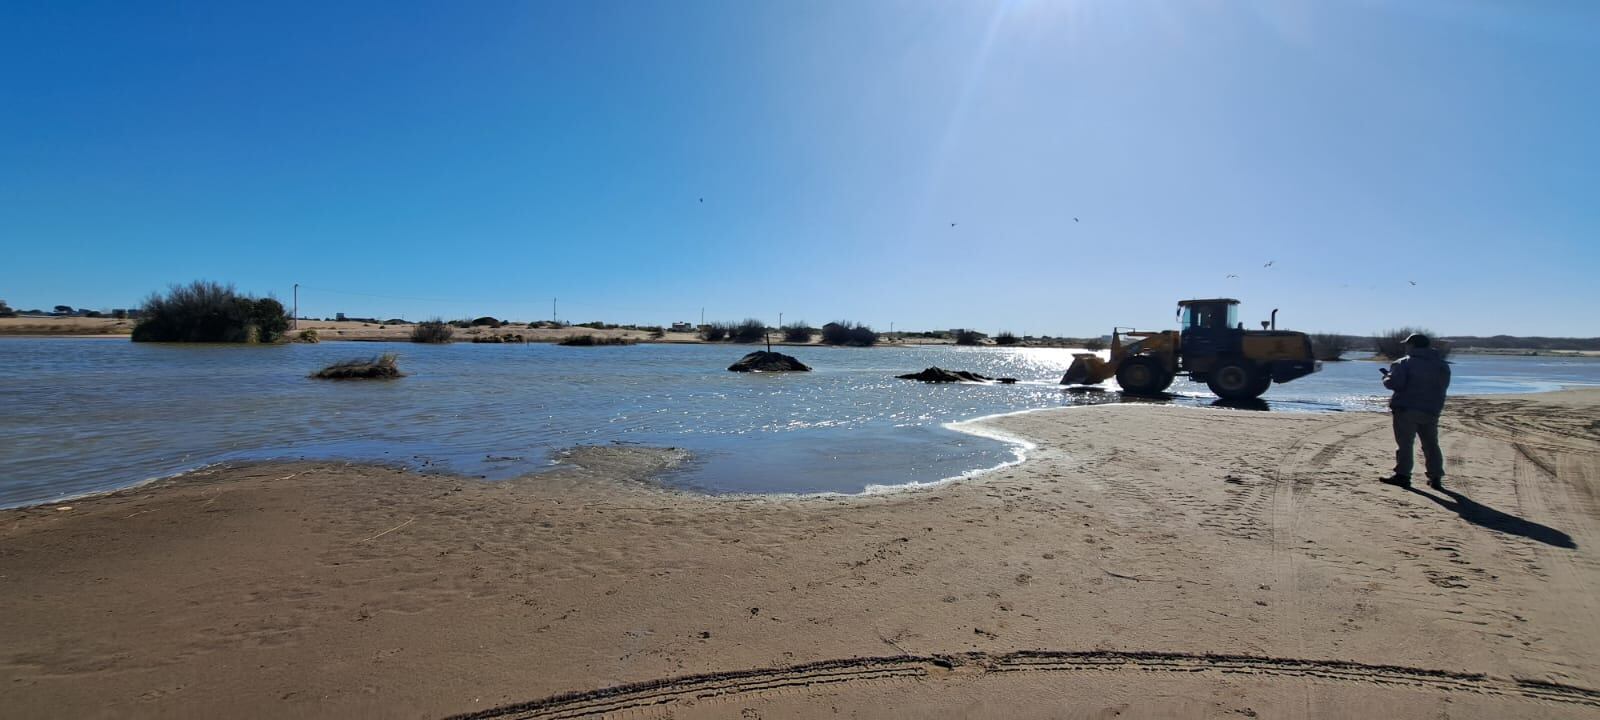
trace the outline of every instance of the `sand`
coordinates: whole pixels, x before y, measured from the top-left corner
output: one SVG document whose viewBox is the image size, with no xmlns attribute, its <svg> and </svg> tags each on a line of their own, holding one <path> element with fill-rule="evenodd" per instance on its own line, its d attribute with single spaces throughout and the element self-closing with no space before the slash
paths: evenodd
<svg viewBox="0 0 1600 720">
<path fill-rule="evenodd" d="M 579 450 L 555 473 L 496 485 L 369 466 L 309 462 L 216 468 L 106 496 L 0 514 L 0 714 L 19 717 L 583 717 L 602 713 L 643 718 L 929 717 L 1594 717 L 1600 713 L 1600 469 L 1600 390 L 1452 401 L 1442 437 L 1451 471 L 1447 493 L 1377 484 L 1393 453 L 1385 414 L 1300 415 L 1142 405 L 1104 405 L 1003 416 L 981 424 L 1036 444 L 1029 461 L 970 480 L 909 492 L 855 498 L 710 498 L 662 490 L 644 479 L 683 459 L 676 451 L 618 447 Z"/>
</svg>

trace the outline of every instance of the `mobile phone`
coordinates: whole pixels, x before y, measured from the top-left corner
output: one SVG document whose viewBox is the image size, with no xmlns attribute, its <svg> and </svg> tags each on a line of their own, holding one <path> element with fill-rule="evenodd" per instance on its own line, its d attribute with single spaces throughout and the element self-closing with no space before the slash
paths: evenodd
<svg viewBox="0 0 1600 720">
<path fill-rule="evenodd" d="M 1381 374 L 1386 376 L 1390 374 L 1390 370 L 1387 368 L 1380 368 L 1378 369 Z"/>
</svg>

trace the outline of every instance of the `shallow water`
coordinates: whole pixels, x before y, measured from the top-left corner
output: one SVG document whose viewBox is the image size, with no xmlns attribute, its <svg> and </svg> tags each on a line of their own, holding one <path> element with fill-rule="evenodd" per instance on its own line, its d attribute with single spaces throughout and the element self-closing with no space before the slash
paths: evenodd
<svg viewBox="0 0 1600 720">
<path fill-rule="evenodd" d="M 337 343 L 253 347 L 135 344 L 120 340 L 0 339 L 0 506 L 37 503 L 126 485 L 225 460 L 328 458 L 387 462 L 493 478 L 513 477 L 548 467 L 553 452 L 575 445 L 618 442 L 681 447 L 694 451 L 694 464 L 665 478 L 668 483 L 709 492 L 847 492 L 951 477 L 1015 459 L 1014 445 L 949 430 L 948 423 L 1002 412 L 1120 400 L 1115 392 L 1067 393 L 1056 383 L 1073 358 L 1070 350 L 973 348 L 785 349 L 816 369 L 814 373 L 773 375 L 727 373 L 724 368 L 752 347 L 673 345 L 586 348 L 528 345 Z M 1460 355 L 1455 362 L 1454 393 L 1534 392 L 1569 385 L 1600 385 L 1600 360 Z M 1319 411 L 1378 409 L 1381 403 L 1376 362 L 1329 363 L 1322 373 L 1271 389 L 1265 399 L 1272 410 Z M 396 381 L 315 381 L 305 375 L 333 360 L 396 351 L 407 377 Z M 1022 379 L 1018 385 L 929 385 L 892 378 L 932 365 Z M 1201 386 L 1180 379 L 1172 402 L 1209 406 L 1215 399 Z"/>
</svg>

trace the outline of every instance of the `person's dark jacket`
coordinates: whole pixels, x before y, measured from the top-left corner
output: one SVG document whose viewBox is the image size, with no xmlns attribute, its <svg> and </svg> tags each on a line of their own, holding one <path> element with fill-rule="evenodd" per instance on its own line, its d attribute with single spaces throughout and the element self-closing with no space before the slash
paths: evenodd
<svg viewBox="0 0 1600 720">
<path fill-rule="evenodd" d="M 1382 383 L 1394 392 L 1389 405 L 1392 410 L 1410 410 L 1424 412 L 1437 416 L 1442 412 L 1451 375 L 1450 367 L 1433 348 L 1412 348 L 1407 356 L 1392 364 L 1389 373 Z"/>
</svg>

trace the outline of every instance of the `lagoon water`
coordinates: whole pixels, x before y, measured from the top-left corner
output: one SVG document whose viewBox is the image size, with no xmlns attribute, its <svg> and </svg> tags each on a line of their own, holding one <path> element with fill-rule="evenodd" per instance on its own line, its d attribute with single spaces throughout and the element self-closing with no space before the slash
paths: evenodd
<svg viewBox="0 0 1600 720">
<path fill-rule="evenodd" d="M 335 343 L 254 347 L 134 344 L 124 340 L 0 339 L 0 507 L 39 503 L 123 486 L 223 461 L 316 458 L 383 462 L 502 480 L 548 468 L 560 449 L 586 444 L 627 443 L 688 448 L 696 459 L 663 481 L 702 492 L 843 493 L 949 478 L 1016 459 L 1015 445 L 951 430 L 947 424 L 996 413 L 1120 400 L 1115 392 L 1068 394 L 1056 383 L 1073 358 L 1071 350 L 931 347 L 785 348 L 816 371 L 786 375 L 729 373 L 724 369 L 750 346 L 671 345 L 577 348 L 546 345 Z M 1454 361 L 1453 394 L 1544 391 L 1574 385 L 1600 385 L 1600 359 L 1460 355 Z M 1382 409 L 1382 393 L 1375 362 L 1328 363 L 1322 373 L 1271 389 L 1264 398 L 1272 411 L 1361 411 Z M 393 381 L 316 381 L 305 376 L 333 360 L 396 351 L 407 377 Z M 893 378 L 932 365 L 1022 379 L 1017 385 L 930 385 Z M 1172 389 L 1177 403 L 1208 406 L 1216 399 L 1202 386 L 1180 379 Z"/>
</svg>

